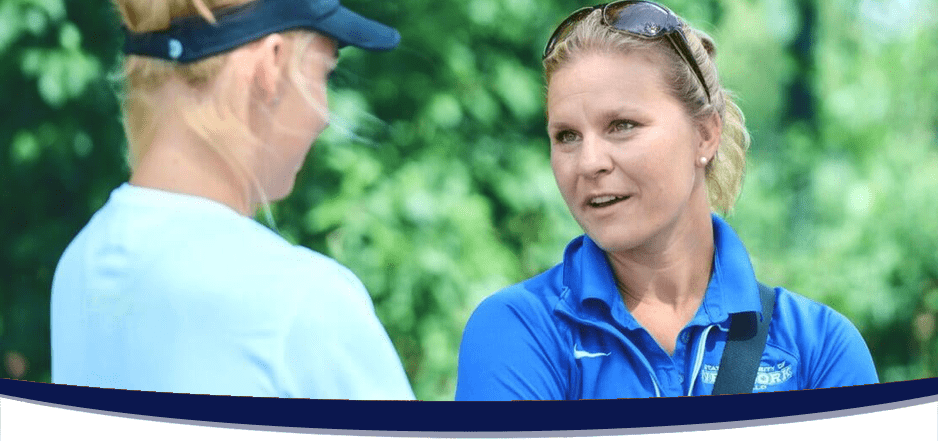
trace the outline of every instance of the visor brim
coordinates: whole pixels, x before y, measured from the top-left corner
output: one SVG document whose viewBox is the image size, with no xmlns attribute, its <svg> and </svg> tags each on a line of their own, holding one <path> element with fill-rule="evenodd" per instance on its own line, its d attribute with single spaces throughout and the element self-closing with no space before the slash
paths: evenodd
<svg viewBox="0 0 938 441">
<path fill-rule="evenodd" d="M 385 51 L 393 49 L 400 43 L 401 37 L 398 31 L 393 28 L 362 16 L 344 7 L 339 7 L 334 13 L 325 18 L 318 21 L 316 27 L 318 31 L 335 39 L 340 47 L 353 46 L 372 51 Z"/>
</svg>

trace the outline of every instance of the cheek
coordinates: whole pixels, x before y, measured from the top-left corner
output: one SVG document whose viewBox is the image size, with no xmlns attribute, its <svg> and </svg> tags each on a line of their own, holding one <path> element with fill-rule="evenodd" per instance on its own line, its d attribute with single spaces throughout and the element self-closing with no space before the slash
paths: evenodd
<svg viewBox="0 0 938 441">
<path fill-rule="evenodd" d="M 309 116 L 312 121 L 314 126 L 318 128 L 327 126 L 330 114 L 328 105 L 327 86 L 323 83 L 313 82 L 309 91 L 311 100 L 307 105 Z"/>
<path fill-rule="evenodd" d="M 563 159 L 560 158 L 559 154 L 552 152 L 551 154 L 550 163 L 555 180 L 558 186 L 562 192 L 567 180 L 567 176 L 566 165 Z"/>
<path fill-rule="evenodd" d="M 328 94 L 325 86 L 324 85 L 320 94 L 317 98 L 319 105 L 318 104 L 319 109 L 317 109 L 317 115 L 320 119 L 322 123 L 323 127 L 328 126 L 330 119 L 331 113 L 329 107 Z"/>
<path fill-rule="evenodd" d="M 551 167 L 554 175 L 555 181 L 562 196 L 569 206 L 575 192 L 577 176 L 574 169 L 573 158 L 560 154 L 552 152 L 551 157 Z"/>
<path fill-rule="evenodd" d="M 657 206 L 664 207 L 675 205 L 683 205 L 694 189 L 696 178 L 695 167 L 692 161 L 684 153 L 670 157 L 668 161 L 659 161 L 654 164 L 654 168 L 649 169 L 645 179 L 649 184 L 650 189 L 655 196 L 653 200 Z"/>
<path fill-rule="evenodd" d="M 314 101 L 318 105 L 322 105 L 326 103 L 326 91 L 327 87 L 324 80 L 309 80 L 306 86 L 310 96 Z"/>
</svg>

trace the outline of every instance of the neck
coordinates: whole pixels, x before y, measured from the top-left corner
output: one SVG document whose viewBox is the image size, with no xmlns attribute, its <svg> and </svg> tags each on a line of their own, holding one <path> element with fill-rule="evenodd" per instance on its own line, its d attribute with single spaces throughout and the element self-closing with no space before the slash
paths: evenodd
<svg viewBox="0 0 938 441">
<path fill-rule="evenodd" d="M 627 309 L 633 312 L 646 307 L 669 309 L 681 315 L 693 315 L 701 303 L 709 282 L 713 261 L 713 227 L 707 210 L 704 218 L 678 225 L 652 249 L 642 247 L 615 253 L 606 253 Z"/>
<path fill-rule="evenodd" d="M 181 124 L 170 122 L 158 132 L 135 168 L 130 179 L 130 183 L 137 186 L 146 187 L 207 198 L 228 206 L 244 216 L 252 216 L 258 203 L 253 196 L 254 192 L 246 179 L 241 178 L 235 168 L 222 158 L 216 151 Z"/>
</svg>

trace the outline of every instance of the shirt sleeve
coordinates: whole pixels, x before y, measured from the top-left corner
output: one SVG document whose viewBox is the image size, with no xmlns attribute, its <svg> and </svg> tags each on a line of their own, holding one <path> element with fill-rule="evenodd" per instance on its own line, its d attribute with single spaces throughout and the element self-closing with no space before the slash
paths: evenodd
<svg viewBox="0 0 938 441">
<path fill-rule="evenodd" d="M 374 313 L 373 304 L 364 287 L 349 271 L 336 265 L 334 276 L 307 283 L 316 285 L 314 291 L 296 312 L 288 333 L 284 350 L 287 388 L 295 392 L 289 395 L 320 399 L 386 400 L 415 400 L 412 390 L 397 354 L 385 330 Z"/>
<path fill-rule="evenodd" d="M 857 328 L 843 315 L 828 307 L 824 307 L 820 318 L 822 326 L 818 327 L 822 334 L 817 336 L 819 345 L 815 346 L 816 350 L 812 355 L 811 364 L 812 368 L 809 372 L 806 388 L 811 389 L 870 384 L 878 383 L 878 376 L 869 349 Z"/>
<path fill-rule="evenodd" d="M 569 365 L 560 352 L 561 332 L 542 304 L 522 298 L 526 293 L 516 291 L 499 293 L 483 301 L 470 318 L 464 332 L 459 354 L 456 400 L 461 401 L 540 400 L 560 400 L 567 399 Z"/>
</svg>

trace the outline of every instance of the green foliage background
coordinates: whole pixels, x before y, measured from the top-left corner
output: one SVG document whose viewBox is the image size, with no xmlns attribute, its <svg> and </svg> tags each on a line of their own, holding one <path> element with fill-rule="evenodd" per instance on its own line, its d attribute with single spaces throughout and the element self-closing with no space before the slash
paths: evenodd
<svg viewBox="0 0 938 441">
<path fill-rule="evenodd" d="M 567 0 L 402 0 L 390 2 L 346 0 L 345 5 L 398 27 L 404 37 L 401 48 L 386 55 L 343 49 L 338 77 L 332 85 L 333 126 L 318 142 L 291 196 L 273 207 L 278 229 L 290 240 L 327 254 L 350 267 L 365 283 L 405 365 L 418 399 L 452 399 L 455 383 L 456 357 L 462 329 L 475 304 L 492 292 L 543 271 L 559 261 L 564 245 L 580 232 L 560 198 L 549 167 L 538 54 L 554 26 L 581 3 Z M 717 39 L 722 80 L 738 94 L 754 139 L 743 195 L 729 219 L 750 249 L 759 278 L 825 302 L 849 316 L 867 339 L 883 382 L 938 376 L 938 346 L 935 323 L 938 300 L 938 47 L 937 0 L 672 0 L 666 4 Z M 0 376 L 49 381 L 49 292 L 56 261 L 70 240 L 128 174 L 112 73 L 117 70 L 120 39 L 115 15 L 105 0 L 0 0 L 0 173 L 3 177 L 0 222 Z"/>
</svg>

